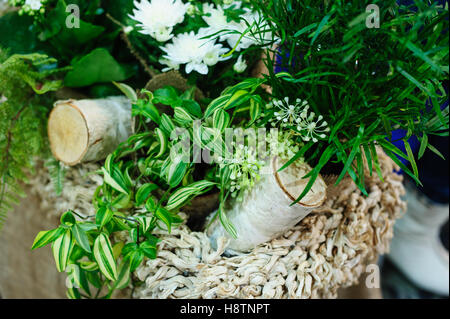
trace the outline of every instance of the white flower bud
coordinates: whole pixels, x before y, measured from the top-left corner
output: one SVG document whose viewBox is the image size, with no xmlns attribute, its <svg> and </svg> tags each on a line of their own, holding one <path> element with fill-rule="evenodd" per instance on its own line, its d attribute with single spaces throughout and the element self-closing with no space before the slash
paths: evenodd
<svg viewBox="0 0 450 319">
<path fill-rule="evenodd" d="M 236 62 L 233 67 L 233 68 L 236 73 L 240 73 L 244 72 L 247 68 L 247 66 L 246 62 L 242 59 L 242 55 L 241 55 Z"/>
</svg>

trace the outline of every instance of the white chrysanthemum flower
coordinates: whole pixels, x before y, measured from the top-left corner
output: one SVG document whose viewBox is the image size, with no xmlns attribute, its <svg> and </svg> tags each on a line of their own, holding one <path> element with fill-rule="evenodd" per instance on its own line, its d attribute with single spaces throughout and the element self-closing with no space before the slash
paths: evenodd
<svg viewBox="0 0 450 319">
<path fill-rule="evenodd" d="M 299 118 L 296 119 L 297 125 L 297 130 L 301 132 L 305 130 L 306 135 L 302 135 L 302 139 L 306 142 L 312 140 L 315 144 L 319 139 L 325 139 L 327 135 L 325 133 L 329 132 L 330 130 L 327 122 L 323 120 L 323 116 L 319 115 L 317 119 L 314 112 L 310 112 L 308 115 L 309 106 L 307 105 L 301 113 Z"/>
<path fill-rule="evenodd" d="M 26 0 L 25 5 L 27 5 L 34 11 L 39 10 L 42 6 L 41 0 Z"/>
<path fill-rule="evenodd" d="M 208 74 L 208 66 L 212 66 L 225 58 L 220 57 L 227 51 L 221 44 L 216 44 L 215 40 L 207 39 L 203 39 L 208 33 L 208 29 L 202 28 L 196 33 L 193 32 L 180 34 L 173 38 L 172 42 L 161 48 L 166 53 L 159 62 L 168 66 L 165 70 L 179 68 L 180 65 L 186 64 L 186 73 L 190 73 L 194 70 L 201 74 Z"/>
<path fill-rule="evenodd" d="M 247 68 L 247 64 L 245 60 L 244 61 L 241 54 L 238 59 L 234 65 L 233 68 L 235 72 L 240 73 L 244 72 Z"/>
<path fill-rule="evenodd" d="M 140 2 L 134 0 L 134 6 L 137 8 L 133 10 L 133 15 L 128 15 L 135 21 L 139 22 L 138 26 L 142 28 L 139 32 L 143 34 L 148 34 L 160 42 L 165 42 L 169 40 L 173 37 L 172 31 L 174 26 L 182 22 L 183 22 L 186 12 L 190 4 L 185 4 L 180 0 L 143 0 Z"/>
<path fill-rule="evenodd" d="M 214 4 L 203 3 L 203 13 L 204 13 L 202 17 L 204 21 L 208 24 L 209 28 L 209 33 L 214 34 L 223 30 L 227 29 L 231 25 L 227 22 L 227 18 L 225 15 L 223 7 L 219 5 L 215 8 Z M 225 40 L 225 36 L 220 36 L 220 40 Z"/>
</svg>

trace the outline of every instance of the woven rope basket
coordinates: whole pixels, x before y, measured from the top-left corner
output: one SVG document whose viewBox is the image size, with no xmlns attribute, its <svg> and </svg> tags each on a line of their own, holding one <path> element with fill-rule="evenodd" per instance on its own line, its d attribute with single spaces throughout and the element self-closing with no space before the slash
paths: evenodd
<svg viewBox="0 0 450 319">
<path fill-rule="evenodd" d="M 394 172 L 399 168 L 381 151 L 379 158 L 384 181 L 380 180 L 377 175 L 366 172 L 366 185 L 370 196 L 363 196 L 351 179 L 345 179 L 337 186 L 333 186 L 333 177 L 325 178 L 329 184 L 326 203 L 282 236 L 255 248 L 251 253 L 232 256 L 224 254 L 227 244 L 225 238 L 220 239 L 217 251 L 212 248 L 205 232 L 193 232 L 184 224 L 172 230 L 171 235 L 158 229 L 158 235 L 162 240 L 158 248 L 158 257 L 153 260 L 147 260 L 134 272 L 134 280 L 130 286 L 132 298 L 336 298 L 338 289 L 355 285 L 369 263 L 388 251 L 395 220 L 401 216 L 407 205 L 401 198 L 404 192 L 401 176 Z M 34 190 L 42 199 L 41 205 L 49 214 L 48 218 L 55 218 L 66 209 L 73 209 L 86 216 L 94 214 L 91 201 L 95 188 L 102 183 L 101 175 L 89 174 L 99 167 L 95 164 L 85 164 L 67 170 L 62 196 L 56 197 L 47 173 L 43 168 L 32 182 Z M 115 234 L 115 241 L 129 241 L 127 232 Z"/>
</svg>

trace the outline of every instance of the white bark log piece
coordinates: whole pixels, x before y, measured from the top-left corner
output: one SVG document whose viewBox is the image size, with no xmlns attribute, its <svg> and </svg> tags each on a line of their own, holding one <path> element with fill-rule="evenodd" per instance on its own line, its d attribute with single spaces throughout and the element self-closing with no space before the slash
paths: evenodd
<svg viewBox="0 0 450 319">
<path fill-rule="evenodd" d="M 237 233 L 237 239 L 233 239 L 218 221 L 212 225 L 208 231 L 213 247 L 216 247 L 217 240 L 221 237 L 229 238 L 228 252 L 247 252 L 260 244 L 275 238 L 292 228 L 314 209 L 322 205 L 326 198 L 326 184 L 319 174 L 311 189 L 302 200 L 294 205 L 290 206 L 294 200 L 298 198 L 305 188 L 309 179 L 302 179 L 312 168 L 306 163 L 294 163 L 282 171 L 277 171 L 286 163 L 275 156 L 270 162 L 270 174 L 264 174 L 241 203 L 235 203 L 233 207 L 226 212 L 228 218 L 235 228 Z"/>
<path fill-rule="evenodd" d="M 118 96 L 101 99 L 68 100 L 56 102 L 53 109 L 50 114 L 48 122 L 48 133 L 51 149 L 55 158 L 68 165 L 74 165 L 84 162 L 103 160 L 110 153 L 115 150 L 118 145 L 126 140 L 132 133 L 131 106 L 131 102 L 125 97 Z"/>
</svg>

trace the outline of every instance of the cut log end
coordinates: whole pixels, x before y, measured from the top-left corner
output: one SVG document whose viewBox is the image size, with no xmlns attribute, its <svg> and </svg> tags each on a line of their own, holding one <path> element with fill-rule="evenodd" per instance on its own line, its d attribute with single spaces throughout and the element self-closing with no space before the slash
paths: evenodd
<svg viewBox="0 0 450 319">
<path fill-rule="evenodd" d="M 56 102 L 55 106 L 50 115 L 48 123 L 48 133 L 51 149 L 54 157 L 68 165 L 75 165 L 84 162 L 103 160 L 109 154 L 121 143 L 125 141 L 132 134 L 131 119 L 131 102 L 125 97 L 119 96 L 93 100 L 88 99 L 60 101 Z"/>
<path fill-rule="evenodd" d="M 280 172 L 277 171 L 286 163 L 278 157 L 273 157 L 273 166 L 275 178 L 278 184 L 285 194 L 294 202 L 302 193 L 305 189 L 310 179 L 311 178 L 302 178 L 311 171 L 311 167 L 305 163 L 298 165 L 292 164 Z M 327 186 L 320 174 L 316 179 L 311 188 L 303 198 L 296 204 L 302 206 L 315 208 L 321 206 L 326 199 L 327 190 Z"/>
<path fill-rule="evenodd" d="M 89 133 L 86 121 L 80 110 L 75 106 L 69 102 L 56 105 L 50 115 L 48 122 L 48 135 L 52 152 L 55 158 L 69 165 L 73 165 L 81 161 L 88 148 Z"/>
</svg>

